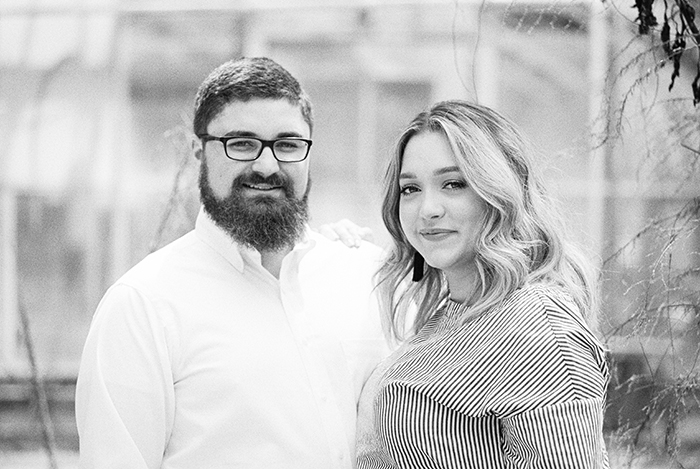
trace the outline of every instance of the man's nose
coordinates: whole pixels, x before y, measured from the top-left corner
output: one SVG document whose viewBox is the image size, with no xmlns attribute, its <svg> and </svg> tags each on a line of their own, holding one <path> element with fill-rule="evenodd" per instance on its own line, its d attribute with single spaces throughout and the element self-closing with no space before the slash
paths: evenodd
<svg viewBox="0 0 700 469">
<path fill-rule="evenodd" d="M 270 147 L 262 148 L 262 151 L 260 155 L 253 163 L 252 169 L 256 172 L 266 177 L 279 172 L 280 168 L 279 163 L 276 159 Z"/>
</svg>

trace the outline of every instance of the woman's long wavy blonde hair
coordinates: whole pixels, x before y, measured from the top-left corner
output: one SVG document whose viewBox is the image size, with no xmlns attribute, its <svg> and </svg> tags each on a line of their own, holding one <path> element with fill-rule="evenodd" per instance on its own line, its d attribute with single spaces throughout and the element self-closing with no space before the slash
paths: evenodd
<svg viewBox="0 0 700 469">
<path fill-rule="evenodd" d="M 548 197 L 542 183 L 533 166 L 534 153 L 516 127 L 508 120 L 489 108 L 459 100 L 438 102 L 417 116 L 400 136 L 386 172 L 382 214 L 383 220 L 394 242 L 387 261 L 377 273 L 378 286 L 385 308 L 385 325 L 394 338 L 402 339 L 409 325 L 411 333 L 416 333 L 438 309 L 449 294 L 445 278 L 440 271 L 426 264 L 424 277 L 418 282 L 410 282 L 415 251 L 406 238 L 399 220 L 400 191 L 399 179 L 404 151 L 409 140 L 420 132 L 435 132 L 445 136 L 469 185 L 486 203 L 486 212 L 477 242 L 475 260 L 480 284 L 470 301 L 470 318 L 498 305 L 517 289 L 529 283 L 541 282 L 559 285 L 568 291 L 592 329 L 597 330 L 597 296 L 596 279 L 592 268 L 565 237 L 565 231 L 553 202 Z M 411 324 L 406 324 L 409 313 L 415 316 Z"/>
</svg>

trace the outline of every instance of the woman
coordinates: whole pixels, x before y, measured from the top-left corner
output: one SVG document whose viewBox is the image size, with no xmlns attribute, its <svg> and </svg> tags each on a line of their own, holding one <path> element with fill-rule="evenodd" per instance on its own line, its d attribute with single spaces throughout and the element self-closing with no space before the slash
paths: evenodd
<svg viewBox="0 0 700 469">
<path fill-rule="evenodd" d="M 357 444 L 358 468 L 603 468 L 609 467 L 601 429 L 608 372 L 604 349 L 594 335 L 597 311 L 593 276 L 566 240 L 533 167 L 532 155 L 514 125 L 488 108 L 460 101 L 446 101 L 417 116 L 401 136 L 387 173 L 382 216 L 395 245 L 385 266 L 378 273 L 379 286 L 386 302 L 386 325 L 395 339 L 403 339 L 408 328 L 410 336 L 372 375 L 362 392 Z"/>
</svg>

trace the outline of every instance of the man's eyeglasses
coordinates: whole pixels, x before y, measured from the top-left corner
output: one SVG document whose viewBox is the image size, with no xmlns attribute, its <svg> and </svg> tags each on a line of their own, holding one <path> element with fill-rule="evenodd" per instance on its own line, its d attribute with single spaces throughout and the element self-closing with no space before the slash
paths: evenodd
<svg viewBox="0 0 700 469">
<path fill-rule="evenodd" d="M 277 161 L 287 163 L 298 162 L 306 160 L 313 140 L 293 137 L 282 138 L 271 140 L 265 140 L 253 137 L 246 137 L 232 136 L 218 137 L 205 134 L 200 134 L 196 136 L 201 139 L 204 143 L 211 140 L 215 140 L 219 141 L 223 144 L 226 156 L 230 159 L 238 161 L 254 161 L 261 155 L 264 148 L 269 147 Z"/>
</svg>

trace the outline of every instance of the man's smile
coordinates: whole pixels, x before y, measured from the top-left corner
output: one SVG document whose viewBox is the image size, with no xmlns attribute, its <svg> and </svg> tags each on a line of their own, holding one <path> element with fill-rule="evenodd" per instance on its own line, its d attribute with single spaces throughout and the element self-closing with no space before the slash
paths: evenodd
<svg viewBox="0 0 700 469">
<path fill-rule="evenodd" d="M 282 185 L 260 184 L 242 184 L 243 188 L 254 191 L 259 191 L 269 193 L 279 192 L 285 189 Z"/>
<path fill-rule="evenodd" d="M 280 197 L 287 194 L 287 185 L 282 177 L 278 176 L 274 176 L 266 179 L 254 176 L 245 180 L 240 180 L 236 185 L 241 192 L 250 195 L 260 195 Z"/>
</svg>

